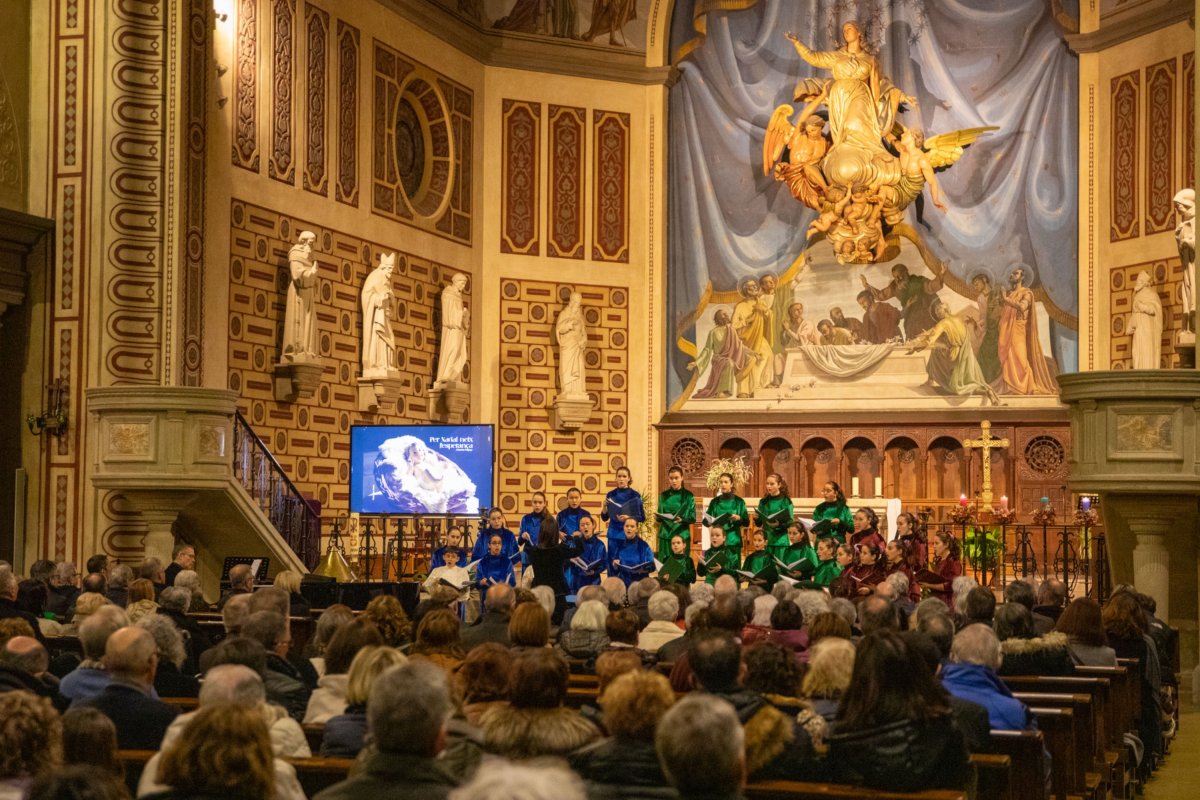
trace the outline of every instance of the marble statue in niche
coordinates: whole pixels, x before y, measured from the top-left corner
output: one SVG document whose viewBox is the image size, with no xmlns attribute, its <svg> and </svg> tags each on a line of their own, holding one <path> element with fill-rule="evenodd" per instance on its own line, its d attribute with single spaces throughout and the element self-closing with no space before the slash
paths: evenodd
<svg viewBox="0 0 1200 800">
<path fill-rule="evenodd" d="M 289 279 L 286 299 L 283 335 L 282 362 L 300 362 L 315 360 L 319 355 L 316 305 L 319 267 L 312 254 L 316 236 L 312 231 L 305 231 L 300 234 L 298 241 L 289 251 Z"/>
<path fill-rule="evenodd" d="M 464 370 L 468 356 L 468 345 L 467 340 L 469 316 L 467 308 L 463 300 L 463 292 L 467 283 L 467 276 L 462 273 L 456 273 L 443 291 L 441 297 L 441 334 L 439 359 L 434 388 L 438 388 L 462 383 Z"/>
<path fill-rule="evenodd" d="M 586 382 L 585 354 L 587 342 L 587 333 L 586 320 L 581 307 L 582 295 L 576 291 L 571 293 L 568 303 L 560 313 L 555 328 L 555 337 L 559 347 L 559 362 L 560 396 L 574 399 L 587 397 Z"/>
<path fill-rule="evenodd" d="M 1161 303 L 1148 272 L 1142 270 L 1136 279 L 1128 328 L 1132 335 L 1131 357 L 1133 369 L 1156 369 L 1160 367 L 1160 346 L 1163 329 L 1163 312 Z"/>
<path fill-rule="evenodd" d="M 392 321 L 394 310 L 394 297 L 392 283 L 396 254 L 381 254 L 379 264 L 365 280 L 361 298 L 363 326 L 362 371 L 364 377 L 385 375 L 396 367 L 396 349 Z"/>
<path fill-rule="evenodd" d="M 1194 333 L 1196 329 L 1195 312 L 1195 191 L 1191 188 L 1186 188 L 1179 191 L 1173 199 L 1178 221 L 1175 233 L 1176 242 L 1183 269 L 1183 283 L 1181 287 L 1181 297 L 1183 309 L 1183 329 Z"/>
</svg>

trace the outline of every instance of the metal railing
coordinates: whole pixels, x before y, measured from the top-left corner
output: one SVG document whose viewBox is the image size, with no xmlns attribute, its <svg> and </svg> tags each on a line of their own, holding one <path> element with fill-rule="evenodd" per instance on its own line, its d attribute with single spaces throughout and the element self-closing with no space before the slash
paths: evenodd
<svg viewBox="0 0 1200 800">
<path fill-rule="evenodd" d="M 233 471 L 237 480 L 256 502 L 283 539 L 309 569 L 315 568 L 320 558 L 320 513 L 317 506 L 300 492 L 240 412 L 236 412 L 234 430 L 234 456 Z"/>
<path fill-rule="evenodd" d="M 1011 580 L 1033 578 L 1039 581 L 1055 578 L 1067 585 L 1070 597 L 1091 597 L 1103 603 L 1110 596 L 1112 587 L 1104 532 L 1102 527 L 1083 524 L 1013 523 L 1002 524 L 975 522 L 959 523 L 944 521 L 929 524 L 928 533 L 930 539 L 936 531 L 946 531 L 957 540 L 965 574 L 974 576 L 981 585 L 1001 589 Z"/>
</svg>

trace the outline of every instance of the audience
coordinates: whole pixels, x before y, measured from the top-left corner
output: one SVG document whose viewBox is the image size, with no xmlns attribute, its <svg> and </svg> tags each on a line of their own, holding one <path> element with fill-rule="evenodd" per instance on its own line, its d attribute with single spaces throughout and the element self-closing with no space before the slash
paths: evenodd
<svg viewBox="0 0 1200 800">
<path fill-rule="evenodd" d="M 1060 614 L 1055 630 L 1066 635 L 1071 656 L 1077 663 L 1088 666 L 1117 666 L 1117 657 L 1114 649 L 1109 647 L 1102 619 L 1102 608 L 1098 602 L 1090 598 L 1076 598 Z"/>
<path fill-rule="evenodd" d="M 185 637 L 186 659 L 183 670 L 191 675 L 199 671 L 199 660 L 201 655 L 213 645 L 210 638 L 194 617 L 190 616 L 188 611 L 191 596 L 187 589 L 177 586 L 169 586 L 160 593 L 157 614 L 170 620 Z"/>
<path fill-rule="evenodd" d="M 240 595 L 250 595 L 253 591 L 255 576 L 248 564 L 237 564 L 230 568 L 228 576 L 230 586 L 221 596 L 217 604 L 217 610 L 222 611 L 230 598 Z"/>
<path fill-rule="evenodd" d="M 900 617 L 896 606 L 885 597 L 876 594 L 867 597 L 858 604 L 858 625 L 864 636 L 876 631 L 885 630 L 896 632 L 900 631 Z"/>
<path fill-rule="evenodd" d="M 569 627 L 559 633 L 555 648 L 566 658 L 583 660 L 587 671 L 593 670 L 596 657 L 609 643 L 605 627 L 609 612 L 606 604 L 598 600 L 586 600 L 580 604 L 570 618 Z"/>
<path fill-rule="evenodd" d="M 62 748 L 64 765 L 86 765 L 96 767 L 119 778 L 124 778 L 124 767 L 117 758 L 117 735 L 115 726 L 111 720 L 95 708 L 75 708 L 62 715 Z"/>
<path fill-rule="evenodd" d="M 1007 602 L 996 610 L 993 626 L 1001 644 L 1004 660 L 998 672 L 1002 675 L 1034 675 L 1065 676 L 1074 673 L 1074 662 L 1068 648 L 1068 638 L 1065 634 L 1052 631 L 1043 636 L 1036 636 L 1034 629 L 1034 622 L 1029 608 L 1018 602 Z"/>
<path fill-rule="evenodd" d="M 212 611 L 216 608 L 204 598 L 198 573 L 193 570 L 182 570 L 175 575 L 173 587 L 187 590 L 191 594 L 187 613 L 207 613 Z"/>
<path fill-rule="evenodd" d="M 710 695 L 692 694 L 678 701 L 661 719 L 655 735 L 655 747 L 664 775 L 682 798 L 704 798 L 708 800 L 738 800 L 747 778 L 747 763 L 745 733 L 739 717 L 728 703 Z"/>
<path fill-rule="evenodd" d="M 19 608 L 17 602 L 19 591 L 19 580 L 9 567 L 0 567 L 0 619 L 8 619 L 15 618 L 24 620 L 29 626 L 35 637 L 41 639 L 42 637 L 38 621 L 35 615 Z"/>
<path fill-rule="evenodd" d="M 295 796 L 278 794 L 275 775 L 276 767 L 266 726 L 254 709 L 233 705 L 220 705 L 200 709 L 173 744 L 163 750 L 157 769 L 158 780 L 170 790 L 157 796 L 173 800 L 185 798 L 278 798 Z"/>
<path fill-rule="evenodd" d="M 928 617 L 927 629 L 936 633 L 939 640 L 937 644 L 928 633 L 917 631 L 906 631 L 900 635 L 912 652 L 924 659 L 934 676 L 940 680 L 943 662 L 949 655 L 953 634 L 953 625 L 949 618 L 943 615 Z M 955 723 L 963 733 L 969 753 L 985 753 L 991 751 L 990 734 L 991 726 L 987 709 L 978 704 L 950 694 L 948 698 Z M 945 650 L 941 649 L 940 640 L 945 640 Z"/>
<path fill-rule="evenodd" d="M 65 710 L 68 704 L 58 690 L 58 679 L 49 672 L 50 660 L 48 650 L 33 636 L 20 635 L 9 638 L 0 649 L 0 692 L 28 691 L 47 699 L 59 710 Z"/>
<path fill-rule="evenodd" d="M 145 578 L 138 578 L 130 583 L 128 588 L 126 610 L 132 623 L 136 623 L 146 616 L 157 613 L 158 605 L 156 598 L 156 588 L 153 582 Z"/>
<path fill-rule="evenodd" d="M 74 705 L 97 697 L 111 680 L 111 675 L 102 663 L 108 639 L 118 630 L 128 625 L 129 621 L 124 610 L 113 605 L 107 605 L 98 609 L 79 625 L 78 634 L 84 657 L 80 664 L 63 678 L 59 687 L 60 693 Z"/>
<path fill-rule="evenodd" d="M 350 668 L 357 653 L 366 646 L 381 646 L 384 642 L 373 624 L 365 620 L 355 620 L 351 621 L 338 629 L 324 651 L 323 665 L 324 671 L 319 680 L 318 686 L 311 695 L 303 720 L 305 724 L 323 723 L 345 712 L 347 705 L 347 694 Z"/>
<path fill-rule="evenodd" d="M 449 800 L 586 800 L 584 786 L 578 775 L 560 764 L 552 762 L 537 763 L 514 763 L 500 760 L 490 763 L 487 770 L 481 770 L 473 780 L 450 793 Z"/>
<path fill-rule="evenodd" d="M 197 697 L 199 693 L 199 683 L 195 677 L 182 671 L 186 658 L 186 652 L 181 634 L 170 619 L 160 615 L 155 615 L 142 618 L 136 625 L 150 632 L 154 640 L 158 658 L 158 663 L 153 685 L 156 693 L 161 697 Z"/>
<path fill-rule="evenodd" d="M 58 714 L 49 700 L 24 691 L 0 692 L 0 758 L 0 800 L 20 800 L 29 784 L 35 779 L 51 773 L 60 766 L 62 759 L 62 724 Z"/>
<path fill-rule="evenodd" d="M 647 607 L 650 622 L 641 630 L 637 640 L 637 647 L 650 653 L 655 653 L 665 644 L 682 636 L 683 632 L 676 623 L 679 613 L 679 600 L 671 591 L 660 590 L 655 592 L 648 598 Z"/>
<path fill-rule="evenodd" d="M 537 602 L 520 604 L 512 611 L 508 627 L 508 634 L 513 654 L 533 649 L 546 648 L 549 643 L 551 620 L 550 614 Z"/>
<path fill-rule="evenodd" d="M 469 651 L 456 675 L 463 704 L 462 711 L 468 723 L 477 728 L 481 727 L 483 716 L 492 709 L 507 706 L 511 659 L 508 649 L 497 642 L 486 642 Z"/>
<path fill-rule="evenodd" d="M 1036 728 L 1031 711 L 1017 699 L 997 675 L 1003 660 L 999 639 L 990 627 L 980 624 L 972 624 L 961 630 L 954 638 L 950 654 L 951 661 L 942 670 L 942 681 L 945 688 L 953 695 L 975 703 L 987 709 L 992 729 L 1029 730 Z"/>
<path fill-rule="evenodd" d="M 111 567 L 108 577 L 108 590 L 106 595 L 113 604 L 123 609 L 127 606 L 127 588 L 134 578 L 134 572 L 130 566 L 122 564 L 117 564 Z"/>
<path fill-rule="evenodd" d="M 75 765 L 43 774 L 31 782 L 25 796 L 26 800 L 129 800 L 129 794 L 123 779 L 118 775 L 98 767 L 87 765 Z"/>
<path fill-rule="evenodd" d="M 386 646 L 368 645 L 359 650 L 351 663 L 347 685 L 345 712 L 327 720 L 321 747 L 321 756 L 354 758 L 362 749 L 368 726 L 367 715 L 370 697 L 378 677 L 390 668 L 408 663 L 408 658 L 394 648 Z"/>
<path fill-rule="evenodd" d="M 463 628 L 461 635 L 463 649 L 469 653 L 474 648 L 485 643 L 494 642 L 507 647 L 511 643 L 508 634 L 509 619 L 513 609 L 515 595 L 514 588 L 505 583 L 489 586 L 483 602 L 483 613 L 474 623 Z"/>
<path fill-rule="evenodd" d="M 299 672 L 286 658 L 291 642 L 286 618 L 272 611 L 257 611 L 248 617 L 242 627 L 242 635 L 262 645 L 267 655 L 264 677 L 268 699 L 286 708 L 290 716 L 298 721 L 303 720 L 311 693 Z"/>
<path fill-rule="evenodd" d="M 1063 611 L 1068 592 L 1066 584 L 1061 580 L 1054 578 L 1045 579 L 1037 588 L 1036 595 L 1037 603 L 1032 610 L 1057 622 Z"/>
<path fill-rule="evenodd" d="M 804 653 L 807 649 L 809 642 L 808 634 L 804 629 L 805 617 L 799 605 L 795 602 L 784 599 L 775 605 L 770 615 L 770 629 L 767 640 L 778 644 L 795 653 Z"/>
<path fill-rule="evenodd" d="M 810 702 L 815 713 L 829 723 L 835 719 L 841 699 L 850 683 L 855 657 L 855 649 L 848 637 L 828 636 L 811 646 L 808 666 L 801 684 L 801 696 Z"/>
<path fill-rule="evenodd" d="M 73 614 L 75 601 L 81 592 L 77 585 L 79 578 L 78 570 L 75 564 L 71 562 L 59 562 L 56 566 L 48 586 L 48 596 L 45 610 L 55 615 L 58 620 L 65 623 L 70 621 Z"/>
<path fill-rule="evenodd" d="M 973 624 L 992 626 L 996 608 L 996 600 L 993 592 L 989 589 L 976 585 L 969 588 L 959 601 L 956 594 L 955 610 L 960 619 L 960 628 Z"/>
<path fill-rule="evenodd" d="M 97 708 L 113 721 L 117 731 L 118 743 L 121 749 L 157 750 L 169 725 L 179 712 L 175 707 L 164 703 L 151 696 L 158 664 L 157 650 L 154 638 L 144 628 L 126 627 L 116 631 L 108 638 L 103 661 L 109 672 L 111 680 L 96 697 L 80 705 Z"/>
<path fill-rule="evenodd" d="M 636 613 L 631 608 L 608 613 L 605 622 L 605 633 L 609 641 L 602 651 L 619 650 L 627 649 L 636 652 L 646 666 L 653 666 L 656 660 L 655 653 L 643 650 L 638 646 L 640 633 L 639 629 L 640 621 Z"/>
<path fill-rule="evenodd" d="M 319 678 L 325 674 L 326 670 L 325 658 L 327 649 L 338 631 L 355 619 L 353 612 L 348 606 L 341 604 L 336 604 L 329 607 L 322 612 L 316 623 L 314 632 L 306 646 L 310 662 Z"/>
<path fill-rule="evenodd" d="M 800 697 L 803 672 L 800 663 L 792 652 L 778 643 L 768 640 L 761 640 L 744 649 L 743 658 L 745 666 L 744 686 L 762 695 L 765 700 L 786 713 L 795 714 L 812 706 Z"/>
<path fill-rule="evenodd" d="M 1117 658 L 1138 658 L 1137 670 L 1141 694 L 1141 712 L 1138 729 L 1146 753 L 1152 756 L 1161 750 L 1162 727 L 1161 698 L 1161 674 L 1156 648 L 1147 634 L 1147 624 L 1145 614 L 1133 591 L 1119 590 L 1114 593 L 1102 611 L 1102 620 L 1109 646 L 1113 648 Z M 1142 759 L 1143 775 L 1147 774 L 1152 757 Z"/>
<path fill-rule="evenodd" d="M 274 587 L 288 593 L 289 601 L 289 615 L 296 617 L 308 617 L 311 613 L 311 606 L 300 592 L 301 584 L 301 574 L 293 570 L 281 570 L 274 578 Z"/>
<path fill-rule="evenodd" d="M 356 800 L 367 797 L 377 800 L 438 800 L 446 797 L 458 781 L 435 760 L 447 744 L 447 726 L 454 709 L 445 671 L 431 664 L 414 661 L 388 670 L 376 679 L 368 704 L 368 725 L 374 744 L 374 752 L 367 756 L 357 774 L 315 796 L 320 800 Z"/>
<path fill-rule="evenodd" d="M 573 709 L 564 707 L 568 682 L 568 667 L 564 660 L 547 647 L 522 651 L 513 662 L 510 676 L 509 709 L 491 709 L 482 719 L 485 748 L 491 753 L 513 759 L 524 759 L 542 756 L 564 756 L 598 738 L 601 732 Z"/>
<path fill-rule="evenodd" d="M 1040 637 L 1054 630 L 1056 619 L 1042 614 L 1035 610 L 1036 594 L 1034 587 L 1031 583 L 1023 579 L 1015 579 L 1006 584 L 1003 591 L 1004 604 L 1015 603 L 1022 605 L 1031 612 L 1033 628 L 1035 635 Z"/>
<path fill-rule="evenodd" d="M 387 646 L 401 648 L 410 644 L 412 639 L 413 625 L 396 596 L 380 595 L 370 601 L 360 617 L 374 624 Z"/>
<path fill-rule="evenodd" d="M 460 638 L 460 623 L 458 618 L 450 609 L 435 609 L 424 616 L 417 628 L 415 641 L 410 653 L 413 658 L 430 661 L 448 672 L 453 672 L 460 666 L 465 655 Z"/>
<path fill-rule="evenodd" d="M 194 571 L 196 566 L 196 551 L 192 545 L 182 542 L 177 542 L 174 546 L 172 552 L 172 563 L 168 565 L 164 571 L 164 583 L 168 587 L 177 585 L 177 578 L 182 571 Z"/>
</svg>

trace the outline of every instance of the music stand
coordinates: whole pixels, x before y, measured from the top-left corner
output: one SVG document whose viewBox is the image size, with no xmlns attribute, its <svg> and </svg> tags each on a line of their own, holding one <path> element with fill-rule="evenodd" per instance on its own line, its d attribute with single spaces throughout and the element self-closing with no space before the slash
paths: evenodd
<svg viewBox="0 0 1200 800">
<path fill-rule="evenodd" d="M 255 562 L 259 562 L 254 576 L 256 584 L 266 583 L 270 562 L 270 558 L 266 556 L 228 556 L 223 560 L 222 573 L 220 578 L 221 584 L 227 584 L 229 580 L 229 573 L 232 567 L 239 565 L 253 566 Z"/>
</svg>

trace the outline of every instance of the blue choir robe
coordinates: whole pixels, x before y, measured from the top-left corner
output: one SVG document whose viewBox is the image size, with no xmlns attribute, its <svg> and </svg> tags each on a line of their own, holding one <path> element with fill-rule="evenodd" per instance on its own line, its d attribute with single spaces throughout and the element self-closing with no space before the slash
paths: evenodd
<svg viewBox="0 0 1200 800">
<path fill-rule="evenodd" d="M 620 560 L 620 566 L 613 568 L 610 573 L 620 578 L 627 587 L 633 582 L 641 579 L 655 572 L 654 555 L 648 544 L 639 537 L 629 541 L 622 541 L 613 556 L 613 560 Z M 635 570 L 628 569 L 648 562 L 648 566 Z M 610 553 L 612 552 L 610 542 Z"/>
<path fill-rule="evenodd" d="M 542 520 L 550 515 L 544 511 L 540 514 L 528 513 L 522 517 L 517 536 L 518 540 L 518 545 L 522 550 L 522 561 L 523 567 L 528 567 L 529 560 L 524 548 L 537 547 Z M 529 535 L 529 541 L 524 540 L 525 534 Z"/>
<path fill-rule="evenodd" d="M 431 562 L 430 571 L 438 567 L 445 566 L 445 553 L 448 547 L 444 546 L 434 550 Z M 459 559 L 457 565 L 459 567 L 465 567 L 468 563 L 466 550 L 461 547 L 457 549 Z"/>
<path fill-rule="evenodd" d="M 479 588 L 480 600 L 481 604 L 485 601 L 488 587 L 480 583 L 484 578 L 494 583 L 506 583 L 515 587 L 516 581 L 512 561 L 508 556 L 502 554 L 498 556 L 486 555 L 480 559 L 475 571 L 476 584 Z"/>
<path fill-rule="evenodd" d="M 571 535 L 579 531 L 580 526 L 579 521 L 584 517 L 591 517 L 591 513 L 582 507 L 573 509 L 568 506 L 559 511 L 556 518 L 561 533 Z"/>
<path fill-rule="evenodd" d="M 607 533 L 608 547 L 610 561 L 616 558 L 615 552 L 625 540 L 624 523 L 609 514 L 610 502 L 622 505 L 631 504 L 633 512 L 631 516 L 640 523 L 644 523 L 646 519 L 645 512 L 640 495 L 634 488 L 616 488 L 607 493 L 603 511 L 600 516 L 608 523 Z"/>
<path fill-rule="evenodd" d="M 601 574 L 607 567 L 607 555 L 604 542 L 596 535 L 589 539 L 579 536 L 576 541 L 581 551 L 578 556 L 584 563 L 602 562 L 589 572 L 585 572 L 572 562 L 568 562 L 565 569 L 568 586 L 572 594 L 577 594 L 580 589 L 588 585 L 598 585 L 601 581 Z"/>
<path fill-rule="evenodd" d="M 485 528 L 480 531 L 472 550 L 471 561 L 479 560 L 488 555 L 488 544 L 491 537 L 497 534 L 501 536 L 502 544 L 501 555 L 510 557 L 518 552 L 518 544 L 515 534 L 506 528 L 497 529 Z"/>
</svg>

